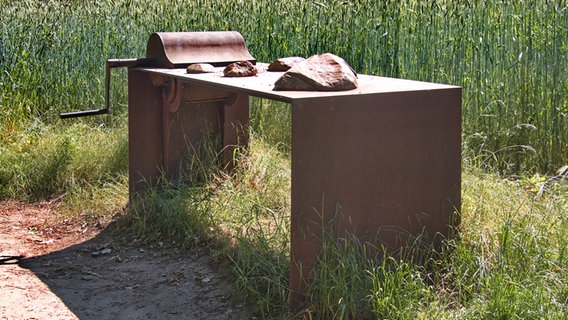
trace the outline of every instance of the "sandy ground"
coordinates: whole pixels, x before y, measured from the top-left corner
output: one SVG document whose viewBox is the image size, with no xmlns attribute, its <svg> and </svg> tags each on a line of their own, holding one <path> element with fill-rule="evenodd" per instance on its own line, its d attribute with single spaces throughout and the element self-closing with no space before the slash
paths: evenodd
<svg viewBox="0 0 568 320">
<path fill-rule="evenodd" d="M 10 201 L 0 203 L 0 319 L 252 319 L 235 298 L 228 266 L 224 266 L 211 256 L 205 247 L 183 252 L 172 245 L 160 244 L 153 246 L 133 245 L 104 231 L 73 221 L 57 219 L 53 212 L 58 205 L 51 203 L 27 204 Z"/>
</svg>

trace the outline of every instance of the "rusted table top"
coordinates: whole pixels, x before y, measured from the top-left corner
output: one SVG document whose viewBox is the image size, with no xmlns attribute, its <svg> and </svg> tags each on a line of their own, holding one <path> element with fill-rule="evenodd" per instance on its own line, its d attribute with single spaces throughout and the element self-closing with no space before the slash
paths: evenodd
<svg viewBox="0 0 568 320">
<path fill-rule="evenodd" d="M 283 72 L 277 72 L 267 71 L 268 64 L 264 63 L 257 63 L 258 75 L 250 77 L 223 77 L 223 67 L 218 67 L 216 73 L 190 74 L 186 73 L 186 69 L 139 68 L 139 70 L 170 76 L 190 82 L 217 87 L 227 90 L 279 101 L 291 103 L 295 100 L 335 96 L 375 94 L 395 92 L 414 91 L 435 90 L 457 88 L 457 86 L 425 82 L 359 74 L 358 77 L 358 88 L 353 90 L 345 91 L 333 91 L 329 92 L 317 91 L 286 91 L 274 90 L 274 83 L 282 76 Z"/>
</svg>

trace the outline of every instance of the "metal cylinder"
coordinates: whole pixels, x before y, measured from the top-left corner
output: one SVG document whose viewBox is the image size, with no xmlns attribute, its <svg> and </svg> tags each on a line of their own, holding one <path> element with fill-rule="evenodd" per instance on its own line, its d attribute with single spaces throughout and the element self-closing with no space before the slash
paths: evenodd
<svg viewBox="0 0 568 320">
<path fill-rule="evenodd" d="M 235 31 L 214 31 L 210 32 L 163 32 L 153 33 L 148 39 L 146 58 L 150 60 L 150 64 L 156 67 L 163 68 L 182 68 L 194 63 L 208 63 L 217 66 L 224 66 L 233 62 L 245 60 L 255 63 L 257 62 L 248 51 L 243 38 L 241 34 Z"/>
</svg>

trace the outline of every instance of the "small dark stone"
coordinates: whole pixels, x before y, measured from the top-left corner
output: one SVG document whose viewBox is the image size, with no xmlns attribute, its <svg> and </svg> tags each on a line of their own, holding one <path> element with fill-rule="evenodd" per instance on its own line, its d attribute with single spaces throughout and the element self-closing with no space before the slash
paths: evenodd
<svg viewBox="0 0 568 320">
<path fill-rule="evenodd" d="M 256 75 L 258 71 L 252 63 L 248 61 L 238 61 L 240 62 L 231 63 L 223 70 L 224 76 L 229 77 L 248 77 Z"/>
</svg>

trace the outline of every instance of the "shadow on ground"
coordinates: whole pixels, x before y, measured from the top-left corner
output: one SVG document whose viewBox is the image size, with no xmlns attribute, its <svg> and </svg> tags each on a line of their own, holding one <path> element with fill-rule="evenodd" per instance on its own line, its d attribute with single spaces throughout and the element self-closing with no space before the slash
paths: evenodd
<svg viewBox="0 0 568 320">
<path fill-rule="evenodd" d="M 124 239 L 119 240 L 104 231 L 91 239 L 45 255 L 35 256 L 19 260 L 19 266 L 30 270 L 48 286 L 79 319 L 249 319 L 242 305 L 235 303 L 229 268 L 216 261 L 205 247 L 186 251 L 178 249 L 173 245 L 161 244 L 153 246 L 128 244 Z"/>
</svg>

